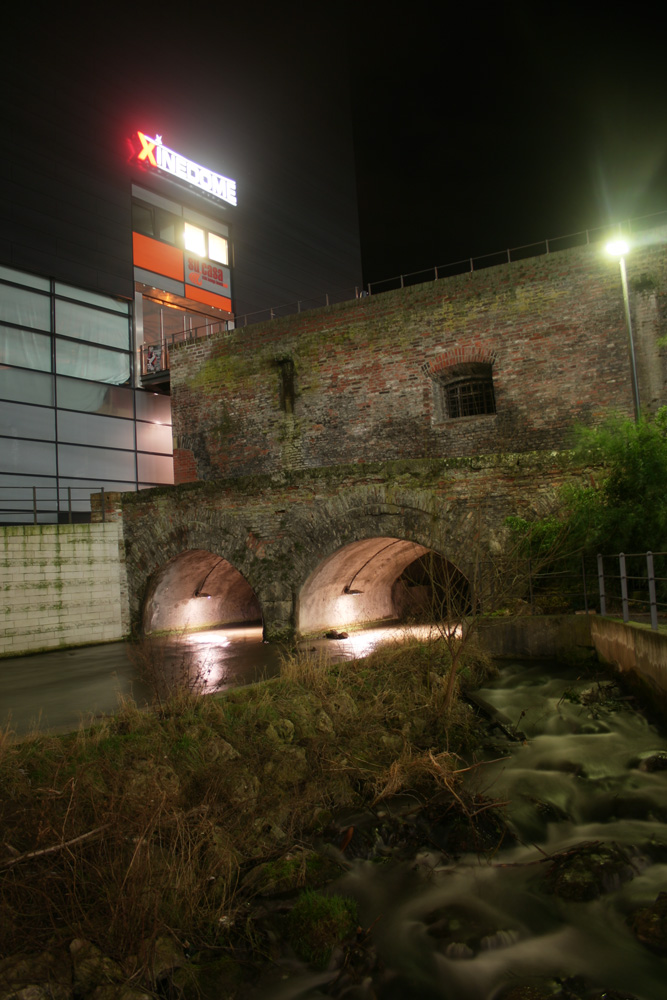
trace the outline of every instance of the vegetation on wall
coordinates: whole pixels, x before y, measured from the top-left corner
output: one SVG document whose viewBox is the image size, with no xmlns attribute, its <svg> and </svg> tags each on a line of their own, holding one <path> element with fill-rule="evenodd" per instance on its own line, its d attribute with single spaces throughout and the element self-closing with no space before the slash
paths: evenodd
<svg viewBox="0 0 667 1000">
<path fill-rule="evenodd" d="M 639 423 L 617 417 L 610 418 L 596 429 L 578 428 L 575 461 L 582 466 L 595 466 L 602 470 L 597 479 L 586 485 L 569 484 L 562 489 L 560 511 L 533 523 L 518 517 L 509 518 L 510 526 L 518 536 L 524 539 L 526 550 L 533 555 L 555 550 L 582 553 L 664 551 L 667 547 L 667 407 L 662 407 L 653 418 L 642 418 Z"/>
</svg>

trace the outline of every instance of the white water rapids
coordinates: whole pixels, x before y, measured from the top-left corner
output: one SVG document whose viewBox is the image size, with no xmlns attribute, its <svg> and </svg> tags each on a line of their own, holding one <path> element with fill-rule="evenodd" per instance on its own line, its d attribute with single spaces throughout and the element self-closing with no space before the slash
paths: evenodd
<svg viewBox="0 0 667 1000">
<path fill-rule="evenodd" d="M 361 924 L 372 929 L 373 945 L 387 973 L 379 988 L 369 982 L 350 988 L 349 997 L 378 997 L 388 1000 L 496 1000 L 512 986 L 535 984 L 536 996 L 559 995 L 563 980 L 585 976 L 591 997 L 632 995 L 640 1000 L 663 1000 L 667 994 L 667 960 L 653 953 L 637 941 L 627 919 L 634 910 L 652 904 L 659 892 L 667 889 L 667 864 L 648 856 L 645 845 L 664 843 L 667 861 L 667 770 L 642 770 L 641 759 L 667 752 L 667 740 L 629 703 L 587 705 L 571 699 L 596 686 L 594 681 L 566 669 L 520 664 L 504 667 L 497 680 L 479 694 L 526 734 L 526 742 L 514 744 L 500 738 L 492 755 L 510 757 L 472 772 L 476 789 L 497 800 L 511 800 L 506 812 L 520 844 L 488 855 L 469 855 L 453 860 L 426 845 L 414 864 L 387 865 L 357 860 L 335 888 L 357 899 Z M 545 875 L 550 866 L 545 856 L 564 852 L 584 840 L 625 845 L 632 860 L 622 876 L 608 876 L 602 894 L 588 902 L 558 898 L 547 890 Z M 293 1000 L 331 995 L 332 973 L 295 978 L 274 996 Z"/>
</svg>

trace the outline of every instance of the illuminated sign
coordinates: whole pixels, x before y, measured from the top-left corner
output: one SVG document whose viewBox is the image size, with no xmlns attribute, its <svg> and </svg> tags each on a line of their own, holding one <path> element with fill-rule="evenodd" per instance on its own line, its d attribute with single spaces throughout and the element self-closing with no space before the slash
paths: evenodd
<svg viewBox="0 0 667 1000">
<path fill-rule="evenodd" d="M 200 165 L 177 153 L 162 144 L 162 137 L 158 134 L 154 139 L 141 132 L 137 132 L 142 147 L 137 158 L 144 165 L 169 173 L 177 179 L 198 187 L 207 194 L 236 206 L 237 205 L 236 182 Z"/>
<path fill-rule="evenodd" d="M 229 296 L 230 274 L 229 269 L 191 256 L 185 256 L 185 277 L 186 283 L 223 296 Z"/>
</svg>

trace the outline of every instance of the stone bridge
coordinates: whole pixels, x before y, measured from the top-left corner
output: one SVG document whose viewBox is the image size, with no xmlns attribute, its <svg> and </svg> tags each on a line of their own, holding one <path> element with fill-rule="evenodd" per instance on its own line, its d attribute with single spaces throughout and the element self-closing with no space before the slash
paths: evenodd
<svg viewBox="0 0 667 1000">
<path fill-rule="evenodd" d="M 398 460 L 190 483 L 117 496 L 123 519 L 131 620 L 135 633 L 199 628 L 226 623 L 262 620 L 265 638 L 272 640 L 400 617 L 413 609 L 420 582 L 414 575 L 409 586 L 404 572 L 428 552 L 436 553 L 457 579 L 470 580 L 476 564 L 500 552 L 506 542 L 506 516 L 519 513 L 529 517 L 549 510 L 559 485 L 573 474 L 567 455 L 552 452 L 492 455 L 472 458 Z"/>
</svg>

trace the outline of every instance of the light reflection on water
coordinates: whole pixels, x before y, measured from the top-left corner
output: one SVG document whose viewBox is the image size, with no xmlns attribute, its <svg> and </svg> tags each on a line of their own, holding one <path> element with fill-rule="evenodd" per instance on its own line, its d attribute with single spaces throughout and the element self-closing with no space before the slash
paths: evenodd
<svg viewBox="0 0 667 1000">
<path fill-rule="evenodd" d="M 158 678 L 166 685 L 184 681 L 209 693 L 255 682 L 279 674 L 281 650 L 279 646 L 263 642 L 261 625 L 239 625 L 210 629 L 169 638 L 159 637 L 137 647 L 121 642 L 0 659 L 0 727 L 10 726 L 17 735 L 24 735 L 37 725 L 41 729 L 71 729 L 117 709 L 119 697 L 133 697 L 140 706 L 150 701 Z M 396 625 L 353 632 L 346 640 L 315 639 L 301 642 L 300 651 L 314 650 L 334 660 L 365 656 L 380 644 L 401 641 L 415 632 Z M 429 627 L 424 627 L 419 634 L 426 636 Z"/>
</svg>

